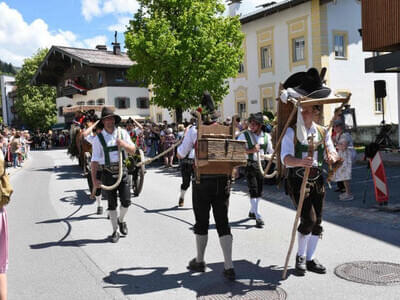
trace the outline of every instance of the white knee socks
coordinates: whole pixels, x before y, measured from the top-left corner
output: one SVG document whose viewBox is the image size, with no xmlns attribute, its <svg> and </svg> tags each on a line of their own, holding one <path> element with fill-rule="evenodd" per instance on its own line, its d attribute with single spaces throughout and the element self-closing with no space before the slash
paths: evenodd
<svg viewBox="0 0 400 300">
<path fill-rule="evenodd" d="M 260 199 L 261 198 L 256 198 L 255 201 L 255 211 L 256 219 L 261 219 L 261 216 L 258 211 L 258 206 Z"/>
<path fill-rule="evenodd" d="M 200 235 L 196 234 L 196 240 L 197 254 L 196 261 L 199 262 L 204 262 L 204 257 L 205 251 L 207 244 L 208 239 L 208 235 Z"/>
<path fill-rule="evenodd" d="M 114 233 L 117 230 L 118 226 L 118 217 L 117 210 L 110 210 L 109 212 L 110 220 L 112 225 L 113 231 Z"/>
<path fill-rule="evenodd" d="M 123 222 L 125 216 L 128 210 L 128 207 L 126 207 L 120 206 L 120 214 L 119 221 L 122 222 Z"/>
<path fill-rule="evenodd" d="M 257 198 L 250 198 L 250 211 L 251 213 L 255 213 L 256 211 L 256 204 Z"/>
<path fill-rule="evenodd" d="M 317 235 L 311 235 L 308 242 L 307 247 L 307 261 L 310 261 L 314 259 L 314 257 L 317 245 L 319 238 L 319 236 Z"/>
<path fill-rule="evenodd" d="M 305 256 L 306 254 L 306 253 L 308 242 L 310 238 L 311 234 L 304 235 L 299 232 L 298 233 L 298 253 L 296 253 L 300 256 Z"/>
<path fill-rule="evenodd" d="M 101 198 L 103 197 L 100 195 L 98 196 L 96 196 L 96 202 L 98 207 L 102 207 Z"/>
<path fill-rule="evenodd" d="M 232 235 L 225 235 L 221 237 L 220 238 L 220 244 L 223 252 L 224 258 L 224 266 L 226 270 L 229 269 L 233 268 L 232 255 L 232 242 L 233 240 Z"/>
</svg>

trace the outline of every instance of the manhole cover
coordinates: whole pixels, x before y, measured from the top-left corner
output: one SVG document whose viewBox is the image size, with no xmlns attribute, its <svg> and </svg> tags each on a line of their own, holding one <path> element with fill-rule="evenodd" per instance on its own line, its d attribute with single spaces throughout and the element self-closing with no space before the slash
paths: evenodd
<svg viewBox="0 0 400 300">
<path fill-rule="evenodd" d="M 251 283 L 247 281 L 237 281 L 231 284 L 225 284 L 217 285 L 207 290 L 206 290 L 197 297 L 198 300 L 227 300 L 225 299 L 234 300 L 285 300 L 287 296 L 285 291 L 281 288 L 273 286 L 267 283 L 261 282 L 253 282 Z"/>
<path fill-rule="evenodd" d="M 354 262 L 342 264 L 335 268 L 335 274 L 343 279 L 360 283 L 372 285 L 388 286 L 389 285 L 396 285 L 400 284 L 400 265 L 392 263 L 385 262 L 363 261 L 357 261 L 359 262 Z"/>
</svg>

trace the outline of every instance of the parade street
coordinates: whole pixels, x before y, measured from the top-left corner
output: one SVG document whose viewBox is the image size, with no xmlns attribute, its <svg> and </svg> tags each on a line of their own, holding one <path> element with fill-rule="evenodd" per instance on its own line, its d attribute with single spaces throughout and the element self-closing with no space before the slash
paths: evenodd
<svg viewBox="0 0 400 300">
<path fill-rule="evenodd" d="M 255 228 L 255 220 L 248 219 L 249 201 L 245 179 L 238 180 L 232 187 L 229 216 L 233 238 L 233 259 L 237 278 L 235 282 L 228 282 L 221 274 L 224 268 L 223 256 L 212 216 L 205 258 L 207 269 L 205 273 L 191 273 L 185 268 L 196 253 L 195 239 L 192 229 L 194 222 L 191 200 L 191 188 L 187 194 L 184 207 L 177 208 L 181 179 L 178 169 L 165 169 L 157 165 L 148 167 L 142 193 L 137 198 L 132 197 L 132 203 L 126 216 L 129 234 L 112 244 L 108 237 L 113 232 L 106 213 L 97 216 L 95 203 L 89 199 L 87 182 L 76 162 L 71 160 L 64 150 L 32 151 L 31 157 L 22 168 L 11 174 L 11 183 L 15 191 L 8 207 L 10 249 L 9 254 L 8 289 L 10 300 L 39 299 L 147 299 L 156 300 L 183 299 L 352 299 L 400 299 L 400 285 L 377 286 L 348 281 L 335 275 L 335 268 L 345 263 L 365 261 L 400 263 L 400 212 L 382 212 L 372 208 L 374 200 L 371 181 L 364 166 L 355 166 L 353 178 L 353 189 L 356 199 L 351 202 L 341 203 L 331 197 L 338 196 L 330 190 L 326 204 L 323 222 L 324 232 L 316 256 L 327 268 L 327 274 L 323 275 L 307 272 L 304 277 L 295 276 L 293 269 L 296 249 L 295 245 L 289 264 L 288 278 L 281 280 L 283 266 L 289 245 L 295 212 L 288 197 L 274 186 L 265 186 L 263 200 L 260 204 L 260 211 L 266 224 L 263 229 Z M 387 169 L 389 181 L 395 183 L 395 173 L 399 174 L 397 166 Z M 361 204 L 365 185 L 371 185 L 366 195 L 366 204 Z M 399 278 L 399 273 L 383 275 L 395 277 Z"/>
</svg>

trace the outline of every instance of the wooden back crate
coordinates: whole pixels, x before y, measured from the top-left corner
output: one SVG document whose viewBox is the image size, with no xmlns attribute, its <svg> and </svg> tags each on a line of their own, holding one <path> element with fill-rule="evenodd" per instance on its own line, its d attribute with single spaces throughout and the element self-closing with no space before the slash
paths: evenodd
<svg viewBox="0 0 400 300">
<path fill-rule="evenodd" d="M 246 165 L 247 161 L 246 148 L 246 142 L 235 140 L 234 136 L 236 124 L 236 118 L 233 118 L 233 123 L 229 126 L 219 124 L 205 125 L 202 123 L 200 114 L 198 114 L 198 132 L 196 156 L 196 172 L 197 180 L 199 180 L 201 174 L 225 174 L 231 177 L 233 169 L 238 166 Z"/>
</svg>

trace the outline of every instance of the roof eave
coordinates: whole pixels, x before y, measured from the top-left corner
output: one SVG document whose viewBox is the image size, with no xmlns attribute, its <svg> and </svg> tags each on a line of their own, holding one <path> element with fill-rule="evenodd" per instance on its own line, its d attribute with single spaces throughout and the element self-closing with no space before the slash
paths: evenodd
<svg viewBox="0 0 400 300">
<path fill-rule="evenodd" d="M 286 2 L 264 10 L 257 13 L 256 14 L 241 18 L 240 19 L 241 24 L 245 24 L 253 21 L 267 16 L 278 12 L 310 1 L 312 0 L 293 0 L 290 2 Z"/>
</svg>

